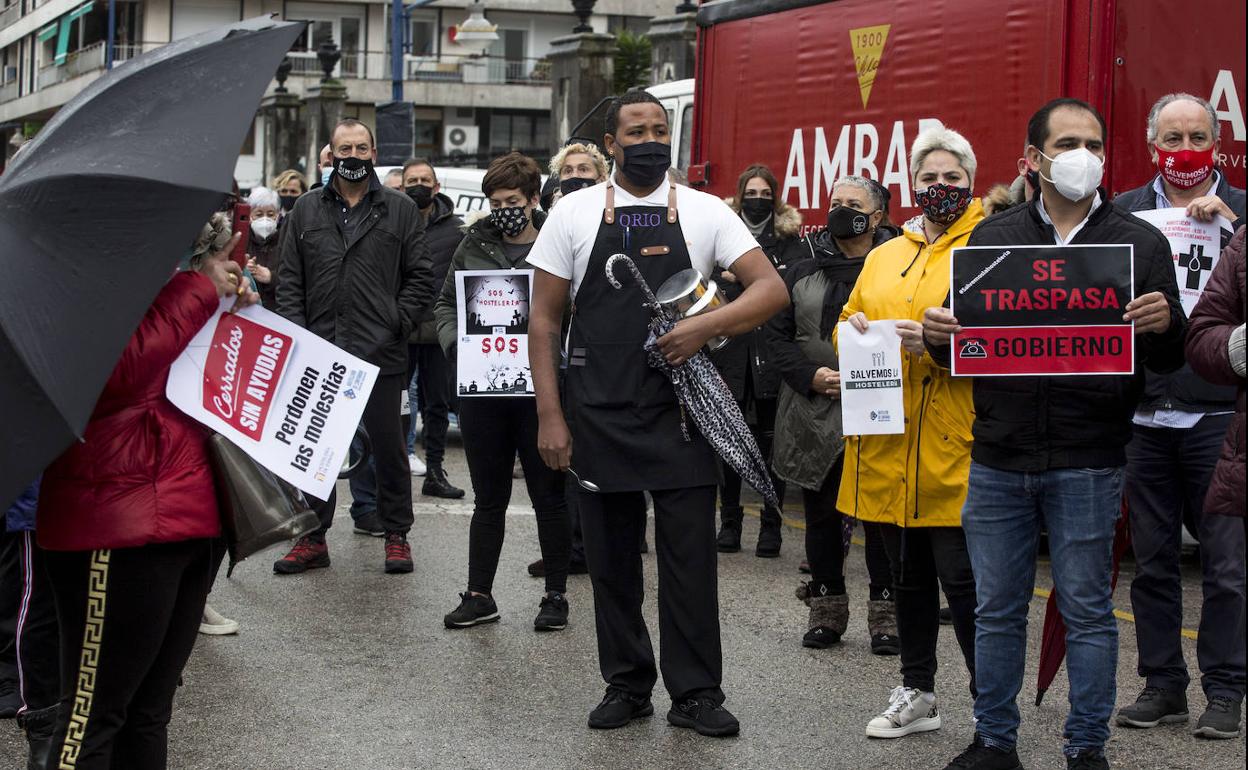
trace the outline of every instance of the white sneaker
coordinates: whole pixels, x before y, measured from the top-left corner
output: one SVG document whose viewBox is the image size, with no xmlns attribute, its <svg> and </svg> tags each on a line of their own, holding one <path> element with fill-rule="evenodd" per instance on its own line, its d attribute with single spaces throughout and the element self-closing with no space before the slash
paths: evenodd
<svg viewBox="0 0 1248 770">
<path fill-rule="evenodd" d="M 207 635 L 230 635 L 239 633 L 240 626 L 238 622 L 224 617 L 210 606 L 205 605 L 201 623 L 199 629 L 199 633 Z"/>
<path fill-rule="evenodd" d="M 408 455 L 408 459 L 411 475 L 416 476 L 422 476 L 426 475 L 427 469 L 425 463 L 415 454 L 413 453 Z"/>
<path fill-rule="evenodd" d="M 935 694 L 931 692 L 925 692 L 905 686 L 894 688 L 890 695 L 890 704 L 884 712 L 870 721 L 866 728 L 866 736 L 878 738 L 898 738 L 917 732 L 933 731 L 941 728 L 941 718 L 937 711 Z"/>
</svg>

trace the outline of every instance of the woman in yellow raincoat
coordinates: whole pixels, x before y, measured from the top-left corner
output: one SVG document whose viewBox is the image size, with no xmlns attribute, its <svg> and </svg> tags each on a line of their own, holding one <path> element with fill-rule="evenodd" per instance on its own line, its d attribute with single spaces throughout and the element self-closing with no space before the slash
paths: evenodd
<svg viewBox="0 0 1248 770">
<path fill-rule="evenodd" d="M 971 197 L 977 162 L 970 144 L 958 133 L 941 127 L 919 135 L 912 148 L 913 187 L 923 215 L 907 222 L 902 235 L 872 250 L 840 317 L 862 333 L 869 320 L 895 320 L 902 340 L 905 429 L 903 434 L 848 437 L 837 508 L 861 520 L 882 523 L 894 582 L 903 684 L 891 692 L 888 707 L 866 725 L 867 736 L 893 738 L 941 727 L 935 692 L 941 586 L 953 615 L 954 629 L 973 683 L 976 596 L 973 575 L 959 516 L 967 492 L 973 413 L 970 379 L 954 379 L 923 351 L 920 322 L 925 308 L 944 305 L 950 286 L 951 250 L 963 245 L 984 214 L 980 202 Z"/>
</svg>

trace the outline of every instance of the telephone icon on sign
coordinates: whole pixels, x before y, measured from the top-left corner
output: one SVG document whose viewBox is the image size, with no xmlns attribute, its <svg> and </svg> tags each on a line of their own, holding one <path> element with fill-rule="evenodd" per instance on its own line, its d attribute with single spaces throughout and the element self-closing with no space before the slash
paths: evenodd
<svg viewBox="0 0 1248 770">
<path fill-rule="evenodd" d="M 959 358 L 988 358 L 988 353 L 986 347 L 986 341 L 981 338 L 965 338 L 960 341 L 961 345 L 959 352 Z"/>
</svg>

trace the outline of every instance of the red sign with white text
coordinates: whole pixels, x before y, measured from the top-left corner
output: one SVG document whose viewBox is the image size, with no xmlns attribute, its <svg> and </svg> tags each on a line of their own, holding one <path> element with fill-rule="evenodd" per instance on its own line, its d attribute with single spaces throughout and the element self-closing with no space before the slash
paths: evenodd
<svg viewBox="0 0 1248 770">
<path fill-rule="evenodd" d="M 293 339 L 235 314 L 231 313 L 220 316 L 204 366 L 202 406 L 248 437 L 259 441 L 283 372 L 288 362 L 293 345 Z"/>
</svg>

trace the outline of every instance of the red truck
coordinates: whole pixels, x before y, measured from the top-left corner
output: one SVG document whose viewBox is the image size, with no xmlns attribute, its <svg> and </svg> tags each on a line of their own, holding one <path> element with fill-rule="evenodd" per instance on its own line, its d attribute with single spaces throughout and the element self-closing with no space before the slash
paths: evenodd
<svg viewBox="0 0 1248 770">
<path fill-rule="evenodd" d="M 832 181 L 848 173 L 878 179 L 891 190 L 895 222 L 915 214 L 908 157 L 910 145 L 928 121 L 937 121 L 966 135 L 979 160 L 975 193 L 982 194 L 992 183 L 1013 181 L 1025 143 L 1027 118 L 1044 102 L 1058 96 L 1077 96 L 1099 108 L 1108 123 L 1106 187 L 1114 194 L 1145 183 L 1154 173 L 1145 140 L 1146 117 L 1153 102 L 1163 94 L 1180 90 L 1210 99 L 1221 122 L 1221 165 L 1232 185 L 1245 185 L 1245 2 L 1239 0 L 887 0 L 715 0 L 700 7 L 696 91 L 689 172 L 691 182 L 719 195 L 733 195 L 738 174 L 751 163 L 767 163 L 780 179 L 785 200 L 801 210 L 809 227 L 823 222 Z"/>
</svg>

